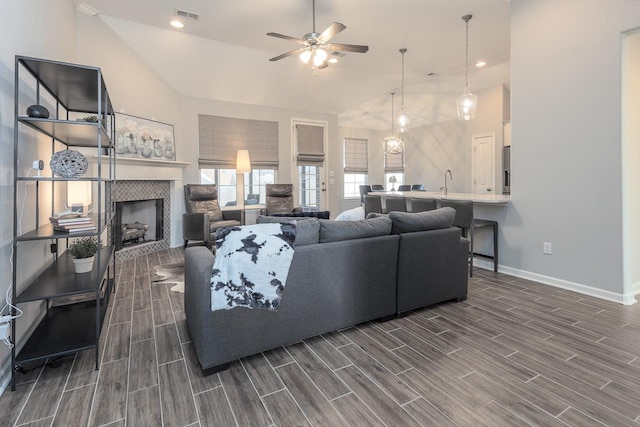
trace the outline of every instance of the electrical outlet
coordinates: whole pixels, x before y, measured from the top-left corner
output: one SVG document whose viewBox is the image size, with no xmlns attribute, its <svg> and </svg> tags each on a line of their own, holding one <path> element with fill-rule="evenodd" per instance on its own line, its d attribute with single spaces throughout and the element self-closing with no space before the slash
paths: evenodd
<svg viewBox="0 0 640 427">
<path fill-rule="evenodd" d="M 552 253 L 552 243 L 548 242 L 544 242 L 543 245 L 543 253 L 546 254 L 551 255 Z"/>
</svg>

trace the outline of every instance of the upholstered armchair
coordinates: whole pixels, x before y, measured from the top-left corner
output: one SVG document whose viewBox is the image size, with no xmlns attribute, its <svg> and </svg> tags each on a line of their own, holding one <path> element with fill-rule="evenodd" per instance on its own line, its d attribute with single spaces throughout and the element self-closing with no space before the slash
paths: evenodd
<svg viewBox="0 0 640 427">
<path fill-rule="evenodd" d="M 302 208 L 293 206 L 293 184 L 266 184 L 265 189 L 266 191 L 265 206 L 261 211 L 261 215 L 284 214 L 288 214 L 302 212 Z"/>
<path fill-rule="evenodd" d="M 215 184 L 188 184 L 184 186 L 184 194 L 186 206 L 186 213 L 183 214 L 183 236 L 185 249 L 189 240 L 202 241 L 210 249 L 215 242 L 215 233 L 218 228 L 233 226 L 240 226 L 242 223 L 242 210 L 228 210 L 222 211 L 219 205 L 217 187 Z"/>
</svg>

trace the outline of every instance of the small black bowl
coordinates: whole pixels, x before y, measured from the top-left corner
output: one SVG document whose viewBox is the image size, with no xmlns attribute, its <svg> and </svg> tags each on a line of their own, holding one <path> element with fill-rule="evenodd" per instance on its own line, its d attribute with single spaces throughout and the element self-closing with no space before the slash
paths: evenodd
<svg viewBox="0 0 640 427">
<path fill-rule="evenodd" d="M 49 116 L 49 112 L 44 106 L 38 105 L 32 105 L 27 108 L 26 112 L 29 117 L 38 118 L 42 118 L 47 119 Z"/>
</svg>

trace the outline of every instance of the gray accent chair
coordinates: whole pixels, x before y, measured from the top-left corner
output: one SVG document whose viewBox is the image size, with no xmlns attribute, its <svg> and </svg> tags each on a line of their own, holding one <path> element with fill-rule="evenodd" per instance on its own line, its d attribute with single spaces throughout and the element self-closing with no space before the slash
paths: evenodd
<svg viewBox="0 0 640 427">
<path fill-rule="evenodd" d="M 409 212 L 420 212 L 429 211 L 437 209 L 437 200 L 434 198 L 410 198 L 409 202 L 410 208 Z"/>
<path fill-rule="evenodd" d="M 261 209 L 261 215 L 284 214 L 289 214 L 302 212 L 302 208 L 293 206 L 293 184 L 265 184 L 265 208 Z"/>
<path fill-rule="evenodd" d="M 469 276 L 473 277 L 474 242 L 475 229 L 486 227 L 492 227 L 493 231 L 493 237 L 494 253 L 493 257 L 494 265 L 494 272 L 498 272 L 498 225 L 497 221 L 474 218 L 473 205 L 473 201 L 460 201 L 456 200 L 440 199 L 440 203 L 441 207 L 451 207 L 456 210 L 456 214 L 454 218 L 453 225 L 462 229 L 462 235 L 468 238 L 470 243 L 469 256 L 470 261 L 469 272 Z"/>
<path fill-rule="evenodd" d="M 364 205 L 364 197 L 370 192 L 372 192 L 372 188 L 371 185 L 360 185 L 359 188 L 360 197 L 361 205 Z"/>
<path fill-rule="evenodd" d="M 385 209 L 386 213 L 389 213 L 395 211 L 403 212 L 407 212 L 407 202 L 405 197 L 387 196 L 385 199 Z"/>
<path fill-rule="evenodd" d="M 383 185 L 375 184 L 373 185 L 371 185 L 372 191 L 385 191 L 384 187 Z"/>
<path fill-rule="evenodd" d="M 183 233 L 184 247 L 186 248 L 190 240 L 199 241 L 203 242 L 210 250 L 215 242 L 215 233 L 218 228 L 242 225 L 242 210 L 228 210 L 222 211 L 219 205 L 217 187 L 215 184 L 188 184 L 184 186 L 184 195 L 186 207 L 186 213 L 183 214 Z"/>
<path fill-rule="evenodd" d="M 364 201 L 365 219 L 370 212 L 378 213 L 382 214 L 382 206 L 381 197 L 377 196 L 370 195 L 364 196 Z"/>
</svg>

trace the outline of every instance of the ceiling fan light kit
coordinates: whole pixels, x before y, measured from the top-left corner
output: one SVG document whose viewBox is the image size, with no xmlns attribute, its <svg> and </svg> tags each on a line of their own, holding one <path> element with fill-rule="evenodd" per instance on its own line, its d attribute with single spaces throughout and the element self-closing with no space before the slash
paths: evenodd
<svg viewBox="0 0 640 427">
<path fill-rule="evenodd" d="M 294 41 L 303 46 L 270 59 L 270 61 L 276 61 L 295 54 L 298 54 L 300 60 L 305 64 L 311 63 L 314 71 L 318 69 L 326 68 L 328 64 L 337 62 L 337 59 L 329 60 L 330 52 L 332 56 L 336 52 L 343 52 L 366 53 L 369 46 L 337 43 L 329 43 L 330 40 L 347 27 L 341 23 L 335 21 L 326 29 L 321 33 L 317 33 L 315 27 L 315 0 L 312 0 L 313 20 L 312 32 L 304 35 L 302 38 L 298 38 L 272 32 L 266 34 L 269 36 Z"/>
<path fill-rule="evenodd" d="M 466 39 L 465 62 L 465 91 L 457 100 L 457 111 L 459 120 L 466 121 L 474 119 L 477 106 L 477 96 L 471 93 L 468 84 L 468 64 L 469 30 L 469 22 L 472 17 L 471 13 L 462 17 L 462 20 L 465 21 L 466 29 Z"/>
</svg>

